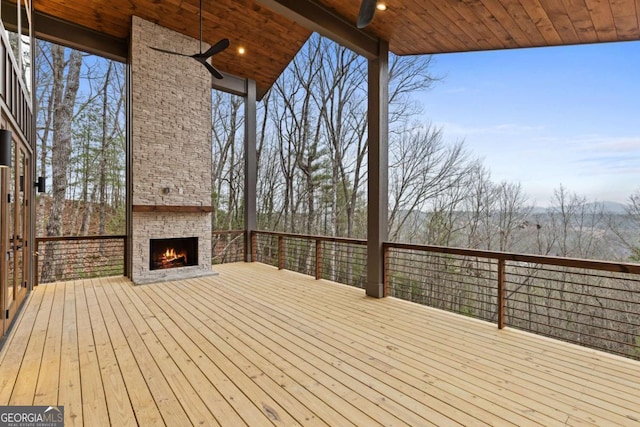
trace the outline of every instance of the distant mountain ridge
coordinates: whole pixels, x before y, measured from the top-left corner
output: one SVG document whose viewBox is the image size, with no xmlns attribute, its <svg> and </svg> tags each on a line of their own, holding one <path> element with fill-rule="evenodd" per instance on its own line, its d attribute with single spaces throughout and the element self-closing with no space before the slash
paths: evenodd
<svg viewBox="0 0 640 427">
<path fill-rule="evenodd" d="M 623 215 L 627 213 L 627 205 L 618 202 L 610 201 L 603 201 L 601 202 L 592 202 L 585 204 L 589 208 L 594 208 L 602 206 L 604 212 L 609 213 Z M 532 207 L 531 214 L 545 214 L 549 212 L 554 207 Z"/>
</svg>

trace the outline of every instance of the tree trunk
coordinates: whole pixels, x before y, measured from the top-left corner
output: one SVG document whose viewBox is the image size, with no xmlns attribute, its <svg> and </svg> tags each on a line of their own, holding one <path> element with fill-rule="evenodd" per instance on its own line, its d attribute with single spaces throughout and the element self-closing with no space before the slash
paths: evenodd
<svg viewBox="0 0 640 427">
<path fill-rule="evenodd" d="M 53 199 L 46 228 L 48 236 L 62 236 L 62 219 L 65 203 L 65 196 L 67 188 L 67 167 L 70 159 L 72 134 L 71 127 L 76 97 L 79 87 L 79 80 L 82 58 L 80 52 L 72 51 L 67 62 L 65 60 L 65 48 L 55 45 L 51 47 L 52 55 L 52 64 L 54 77 L 53 88 L 53 128 L 52 157 L 52 189 Z M 52 271 L 54 247 L 47 245 L 44 258 L 42 275 L 43 281 L 55 277 L 61 277 L 63 264 L 59 264 L 55 267 L 56 272 Z M 65 77 L 65 70 L 68 66 L 68 70 Z"/>
<path fill-rule="evenodd" d="M 110 82 L 110 78 L 112 70 L 112 62 L 109 62 L 103 86 L 102 136 L 99 163 L 99 235 L 105 235 L 106 231 L 106 185 L 107 163 L 107 151 L 110 141 L 108 129 L 108 89 Z M 101 245 L 101 254 L 103 251 L 103 245 Z"/>
<path fill-rule="evenodd" d="M 92 207 L 89 198 L 88 184 L 90 179 L 89 175 L 90 171 L 89 162 L 89 149 L 91 142 L 91 131 L 89 128 L 88 133 L 85 139 L 86 142 L 83 147 L 82 164 L 83 164 L 82 169 L 83 176 L 82 181 L 82 190 L 80 203 L 77 203 L 76 210 L 82 211 L 82 219 L 80 228 L 78 231 L 78 235 L 86 235 L 89 228 L 89 224 L 92 213 Z M 93 196 L 91 201 L 93 203 Z"/>
</svg>

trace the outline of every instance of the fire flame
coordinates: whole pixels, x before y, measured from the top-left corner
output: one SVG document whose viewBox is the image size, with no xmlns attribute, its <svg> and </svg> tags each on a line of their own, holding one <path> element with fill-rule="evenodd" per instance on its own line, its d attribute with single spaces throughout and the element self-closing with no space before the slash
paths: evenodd
<svg viewBox="0 0 640 427">
<path fill-rule="evenodd" d="M 187 256 L 186 252 L 176 253 L 175 249 L 173 248 L 168 248 L 162 255 L 162 262 L 164 263 L 173 261 L 179 258 L 184 258 L 184 262 L 188 261 L 187 260 Z"/>
</svg>

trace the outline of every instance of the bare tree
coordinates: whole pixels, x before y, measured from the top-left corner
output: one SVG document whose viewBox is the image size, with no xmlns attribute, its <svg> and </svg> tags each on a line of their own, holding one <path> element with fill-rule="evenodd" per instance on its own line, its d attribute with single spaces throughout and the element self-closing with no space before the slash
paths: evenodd
<svg viewBox="0 0 640 427">
<path fill-rule="evenodd" d="M 51 197 L 39 195 L 40 234 L 46 225 L 46 236 L 57 236 L 65 234 L 86 234 L 94 230 L 105 235 L 111 220 L 117 223 L 121 231 L 124 224 L 124 110 L 124 67 L 112 61 L 87 55 L 46 42 L 38 41 L 39 48 L 36 56 L 37 134 L 39 175 L 52 176 Z M 43 280 L 52 280 L 61 272 L 62 264 L 53 265 L 54 243 L 45 245 L 41 260 Z M 95 205 L 99 205 L 99 224 L 94 224 L 93 211 Z"/>
<path fill-rule="evenodd" d="M 62 217 L 65 204 L 65 198 L 67 187 L 67 167 L 71 152 L 71 120 L 73 116 L 76 97 L 79 87 L 80 70 L 82 63 L 82 57 L 79 51 L 71 51 L 67 59 L 65 55 L 65 48 L 57 45 L 51 46 L 53 79 L 52 105 L 53 115 L 52 123 L 53 127 L 53 137 L 51 150 L 52 154 L 52 176 L 53 198 L 47 226 L 47 236 L 58 236 L 62 234 Z M 52 277 L 51 265 L 53 254 L 53 247 L 47 246 L 44 257 L 42 273 L 43 277 Z"/>
<path fill-rule="evenodd" d="M 448 147 L 443 139 L 441 130 L 429 125 L 421 129 L 407 130 L 396 138 L 390 148 L 389 180 L 390 184 L 390 205 L 389 218 L 391 239 L 396 240 L 403 237 L 409 240 L 414 239 L 418 230 L 414 227 L 407 227 L 408 223 L 416 224 L 415 220 L 420 219 L 420 215 L 431 211 L 432 227 L 436 226 L 438 212 L 455 211 L 461 199 L 460 194 L 470 170 L 471 164 L 461 142 Z M 403 231 L 410 234 L 402 236 Z"/>
<path fill-rule="evenodd" d="M 609 216 L 609 228 L 612 234 L 616 237 L 616 241 L 626 252 L 628 256 L 622 256 L 623 259 L 627 259 L 633 262 L 640 262 L 640 246 L 639 242 L 640 230 L 640 190 L 637 190 L 629 196 L 625 209 L 625 215 Z"/>
<path fill-rule="evenodd" d="M 555 242 L 553 248 L 555 255 L 560 256 L 584 258 L 607 258 L 608 249 L 603 238 L 608 229 L 607 225 L 610 221 L 602 203 L 594 202 L 589 202 L 586 198 L 575 193 L 570 193 L 562 184 L 554 193 L 548 213 L 548 224 L 545 228 L 550 235 L 549 240 Z"/>
<path fill-rule="evenodd" d="M 213 223 L 214 229 L 234 229 L 242 227 L 242 203 L 243 145 L 243 128 L 244 118 L 242 114 L 243 99 L 237 96 L 213 91 L 213 121 L 212 125 L 213 145 L 212 180 L 214 213 L 213 214 Z"/>
</svg>

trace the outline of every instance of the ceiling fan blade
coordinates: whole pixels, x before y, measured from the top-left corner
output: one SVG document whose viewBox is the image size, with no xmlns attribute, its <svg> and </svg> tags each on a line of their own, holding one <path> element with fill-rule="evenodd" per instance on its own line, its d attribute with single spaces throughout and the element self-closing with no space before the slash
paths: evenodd
<svg viewBox="0 0 640 427">
<path fill-rule="evenodd" d="M 224 77 L 217 69 L 203 59 L 202 60 L 196 59 L 199 61 L 198 62 L 202 63 L 213 76 L 218 79 L 223 79 Z"/>
<path fill-rule="evenodd" d="M 357 22 L 357 27 L 362 29 L 369 25 L 373 20 L 376 8 L 376 0 L 362 0 Z"/>
<path fill-rule="evenodd" d="M 191 57 L 191 55 L 186 54 L 163 49 L 149 46 L 151 49 L 164 53 L 176 55 L 186 57 Z"/>
<path fill-rule="evenodd" d="M 229 39 L 226 39 L 226 38 L 219 41 L 208 49 L 208 50 L 203 53 L 196 55 L 204 58 L 208 58 L 222 51 L 227 48 L 230 44 Z"/>
<path fill-rule="evenodd" d="M 200 26 L 199 24 L 200 35 L 199 39 L 200 45 L 200 49 L 199 53 L 190 55 L 186 54 L 149 46 L 152 49 L 161 52 L 186 57 L 190 57 L 201 63 L 210 72 L 212 76 L 218 79 L 223 79 L 224 77 L 216 68 L 207 62 L 207 59 L 213 55 L 227 48 L 230 43 L 226 38 L 219 41 L 212 46 L 206 51 L 202 52 L 203 39 L 202 32 L 202 0 L 199 0 L 199 10 Z"/>
</svg>

